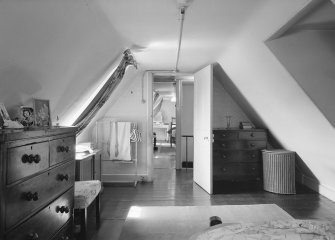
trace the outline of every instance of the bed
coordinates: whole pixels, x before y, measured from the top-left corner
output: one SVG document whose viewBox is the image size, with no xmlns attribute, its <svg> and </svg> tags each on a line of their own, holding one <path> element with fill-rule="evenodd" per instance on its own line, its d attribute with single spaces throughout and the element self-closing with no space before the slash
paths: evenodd
<svg viewBox="0 0 335 240">
<path fill-rule="evenodd" d="M 216 225 L 198 233 L 192 236 L 190 240 L 240 240 L 245 240 L 249 239 L 256 240 L 283 240 L 287 239 L 292 240 L 335 240 L 335 221 L 305 220 L 287 220 L 285 221 L 281 220 L 279 221 L 272 221 L 261 224 L 245 223 L 236 223 Z"/>
</svg>

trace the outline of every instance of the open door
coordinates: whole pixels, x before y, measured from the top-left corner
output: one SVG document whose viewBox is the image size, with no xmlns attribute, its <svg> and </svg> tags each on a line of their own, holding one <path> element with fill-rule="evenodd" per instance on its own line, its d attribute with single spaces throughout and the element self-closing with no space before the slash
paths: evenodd
<svg viewBox="0 0 335 240">
<path fill-rule="evenodd" d="M 213 66 L 209 65 L 196 73 L 194 77 L 194 181 L 201 187 L 210 194 L 212 194 L 213 189 L 212 182 L 212 142 L 213 138 L 212 133 L 212 111 L 213 73 Z"/>
</svg>

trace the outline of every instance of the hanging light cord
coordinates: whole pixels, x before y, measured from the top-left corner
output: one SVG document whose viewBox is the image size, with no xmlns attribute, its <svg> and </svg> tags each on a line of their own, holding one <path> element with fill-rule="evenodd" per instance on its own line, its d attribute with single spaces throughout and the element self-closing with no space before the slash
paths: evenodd
<svg viewBox="0 0 335 240">
<path fill-rule="evenodd" d="M 178 68 L 180 55 L 181 44 L 183 31 L 184 20 L 185 12 L 186 8 L 184 7 L 183 6 L 180 10 L 181 16 L 180 27 L 179 38 L 177 54 L 177 58 L 176 62 L 175 71 L 178 72 Z"/>
</svg>

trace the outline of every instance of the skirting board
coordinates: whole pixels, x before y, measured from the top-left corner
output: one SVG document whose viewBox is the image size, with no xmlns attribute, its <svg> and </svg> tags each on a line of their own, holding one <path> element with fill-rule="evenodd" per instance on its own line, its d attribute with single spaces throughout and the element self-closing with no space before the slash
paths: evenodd
<svg viewBox="0 0 335 240">
<path fill-rule="evenodd" d="M 135 181 L 140 182 L 144 182 L 148 181 L 148 176 L 143 174 L 137 174 L 136 176 L 133 174 L 102 174 L 101 176 L 101 180 L 104 184 L 107 183 L 132 183 Z"/>
<path fill-rule="evenodd" d="M 298 182 L 306 186 L 322 195 L 327 198 L 335 202 L 335 189 L 320 183 L 316 180 L 310 177 L 303 174 L 298 174 L 300 175 L 296 178 Z"/>
</svg>

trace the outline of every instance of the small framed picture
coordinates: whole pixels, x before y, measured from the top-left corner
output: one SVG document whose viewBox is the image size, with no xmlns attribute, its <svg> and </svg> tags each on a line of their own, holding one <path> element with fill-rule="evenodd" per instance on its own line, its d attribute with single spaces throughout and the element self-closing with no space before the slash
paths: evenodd
<svg viewBox="0 0 335 240">
<path fill-rule="evenodd" d="M 0 117 L 1 117 L 3 121 L 8 120 L 10 120 L 10 117 L 6 109 L 4 104 L 2 103 L 0 103 Z"/>
<path fill-rule="evenodd" d="M 21 124 L 25 127 L 29 127 L 34 125 L 34 109 L 31 107 L 25 106 L 21 106 L 20 109 L 20 118 L 19 120 Z"/>
<path fill-rule="evenodd" d="M 50 108 L 49 104 L 49 100 L 37 99 L 33 99 L 33 109 L 35 117 L 35 126 L 42 127 L 50 127 L 51 125 Z"/>
</svg>

